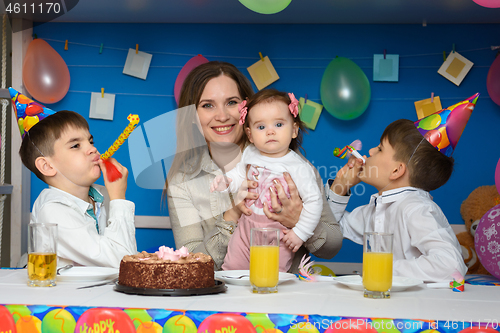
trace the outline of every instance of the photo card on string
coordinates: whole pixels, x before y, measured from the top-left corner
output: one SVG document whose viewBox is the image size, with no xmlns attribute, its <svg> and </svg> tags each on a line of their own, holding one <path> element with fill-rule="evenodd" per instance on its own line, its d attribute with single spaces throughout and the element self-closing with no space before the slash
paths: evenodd
<svg viewBox="0 0 500 333">
<path fill-rule="evenodd" d="M 268 56 L 262 58 L 254 64 L 247 68 L 247 69 L 255 84 L 258 90 L 261 90 L 279 79 L 278 75 Z"/>
<path fill-rule="evenodd" d="M 398 82 L 399 78 L 399 54 L 374 54 L 373 63 L 373 81 L 394 82 Z"/>
<path fill-rule="evenodd" d="M 430 115 L 442 109 L 441 101 L 439 96 L 435 96 L 432 98 L 430 98 L 414 102 L 418 119 L 421 119 Z"/>
<path fill-rule="evenodd" d="M 456 52 L 451 52 L 437 72 L 452 82 L 456 85 L 459 86 L 465 77 L 472 67 L 473 63 Z"/>
<path fill-rule="evenodd" d="M 123 74 L 125 74 L 146 80 L 152 57 L 152 55 L 144 52 L 139 51 L 130 48 L 127 57 L 125 65 L 123 70 Z"/>
<path fill-rule="evenodd" d="M 113 120 L 114 112 L 115 98 L 115 94 L 102 93 L 98 93 L 92 92 L 91 95 L 91 100 L 90 107 L 89 118 L 109 120 Z"/>
<path fill-rule="evenodd" d="M 308 129 L 315 130 L 318 121 L 322 111 L 323 105 L 317 103 L 310 100 L 305 101 L 305 98 L 301 97 L 299 100 L 299 115 L 301 120 L 306 126 Z"/>
</svg>

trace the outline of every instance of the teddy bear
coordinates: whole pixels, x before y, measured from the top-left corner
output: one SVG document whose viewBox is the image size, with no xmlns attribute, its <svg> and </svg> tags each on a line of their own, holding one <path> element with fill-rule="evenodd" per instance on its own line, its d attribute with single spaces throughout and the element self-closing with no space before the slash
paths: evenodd
<svg viewBox="0 0 500 333">
<path fill-rule="evenodd" d="M 460 212 L 465 224 L 467 230 L 456 235 L 461 246 L 462 250 L 462 255 L 468 268 L 467 274 L 489 274 L 479 260 L 475 250 L 474 241 L 474 237 L 477 226 L 480 220 L 487 211 L 500 203 L 500 196 L 494 184 L 490 186 L 481 186 L 472 191 L 469 196 L 465 199 L 461 205 Z"/>
</svg>

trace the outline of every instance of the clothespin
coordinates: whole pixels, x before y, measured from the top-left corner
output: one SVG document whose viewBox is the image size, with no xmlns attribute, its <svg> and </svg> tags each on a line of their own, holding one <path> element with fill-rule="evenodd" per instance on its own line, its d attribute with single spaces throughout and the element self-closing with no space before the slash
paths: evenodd
<svg viewBox="0 0 500 333">
<path fill-rule="evenodd" d="M 307 102 L 307 98 L 308 96 L 306 92 L 304 99 L 304 104 L 308 103 Z"/>
<path fill-rule="evenodd" d="M 100 48 L 99 54 L 102 54 L 103 48 L 103 43 L 101 43 Z"/>
<path fill-rule="evenodd" d="M 443 58 L 445 62 L 446 60 L 447 56 L 446 58 L 446 53 L 447 52 L 443 51 Z"/>
<path fill-rule="evenodd" d="M 68 39 L 67 41 L 66 39 L 65 44 L 64 50 L 66 50 L 67 52 L 68 48 Z"/>
<path fill-rule="evenodd" d="M 434 94 L 432 91 L 431 96 L 431 103 L 433 103 L 434 99 Z"/>
<path fill-rule="evenodd" d="M 384 59 L 386 59 L 386 49 L 384 49 Z"/>
<path fill-rule="evenodd" d="M 101 97 L 104 98 L 104 88 L 101 88 Z"/>
<path fill-rule="evenodd" d="M 136 44 L 136 54 L 138 54 L 139 46 L 139 44 Z"/>
<path fill-rule="evenodd" d="M 455 53 L 455 45 L 453 42 L 452 47 L 452 52 Z"/>
<path fill-rule="evenodd" d="M 263 57 L 261 52 L 259 52 L 259 55 L 261 59 L 261 61 L 264 61 L 264 57 Z"/>
</svg>

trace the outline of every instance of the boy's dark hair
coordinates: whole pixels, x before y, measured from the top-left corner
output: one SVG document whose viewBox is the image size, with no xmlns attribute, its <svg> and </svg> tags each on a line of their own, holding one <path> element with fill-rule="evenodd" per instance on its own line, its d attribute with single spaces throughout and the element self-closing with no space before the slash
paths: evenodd
<svg viewBox="0 0 500 333">
<path fill-rule="evenodd" d="M 450 177 L 453 171 L 454 159 L 443 154 L 430 144 L 422 135 L 411 120 L 401 119 L 393 122 L 387 126 L 382 135 L 380 140 L 381 142 L 386 138 L 395 151 L 395 160 L 406 163 L 409 174 L 409 179 L 410 185 L 427 191 L 435 190 L 446 183 Z"/>
<path fill-rule="evenodd" d="M 44 177 L 38 169 L 35 164 L 36 159 L 42 156 L 49 157 L 54 154 L 54 142 L 61 137 L 62 133 L 70 127 L 86 129 L 88 130 L 89 126 L 85 118 L 76 112 L 64 110 L 56 113 L 45 118 L 30 128 L 23 138 L 19 154 L 24 165 L 40 179 L 45 182 Z"/>
<path fill-rule="evenodd" d="M 263 103 L 271 103 L 277 101 L 281 101 L 287 105 L 291 104 L 291 100 L 288 93 L 279 91 L 275 89 L 265 89 L 261 90 L 252 96 L 248 98 L 248 114 L 245 119 L 244 128 L 249 127 L 249 117 L 252 108 L 258 104 Z M 292 139 L 289 146 L 290 149 L 298 152 L 301 150 L 305 153 L 302 147 L 303 134 L 307 132 L 305 125 L 301 120 L 298 114 L 294 119 L 294 123 L 298 124 L 299 130 L 296 138 Z"/>
</svg>

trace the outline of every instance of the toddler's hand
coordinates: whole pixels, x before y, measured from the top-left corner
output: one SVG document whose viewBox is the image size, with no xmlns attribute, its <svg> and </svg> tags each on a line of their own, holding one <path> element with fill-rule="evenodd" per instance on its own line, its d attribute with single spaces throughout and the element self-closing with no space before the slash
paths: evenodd
<svg viewBox="0 0 500 333">
<path fill-rule="evenodd" d="M 122 177 L 118 179 L 113 182 L 109 182 L 107 175 L 107 171 L 103 161 L 101 158 L 98 162 L 102 172 L 103 173 L 104 183 L 109 195 L 110 200 L 119 199 L 125 199 L 125 195 L 127 187 L 128 169 L 122 165 L 113 158 L 109 158 L 108 161 L 112 162 L 117 169 L 122 175 Z"/>
<path fill-rule="evenodd" d="M 283 239 L 282 239 L 285 243 L 293 252 L 297 252 L 304 242 L 297 236 L 293 230 L 287 230 L 284 233 Z"/>
<path fill-rule="evenodd" d="M 232 179 L 223 175 L 217 175 L 210 186 L 210 192 L 219 191 L 217 192 L 223 191 L 228 188 L 229 185 L 232 181 Z"/>
</svg>

